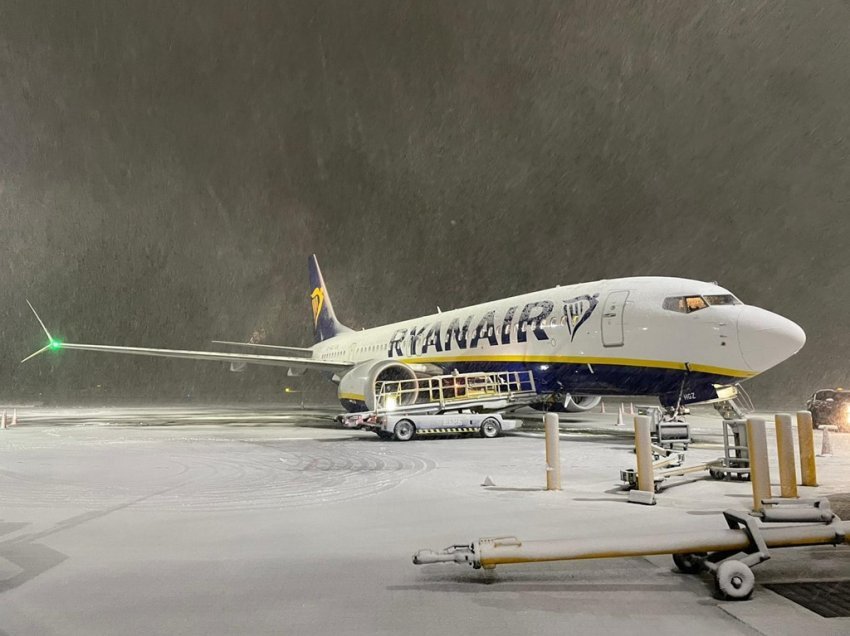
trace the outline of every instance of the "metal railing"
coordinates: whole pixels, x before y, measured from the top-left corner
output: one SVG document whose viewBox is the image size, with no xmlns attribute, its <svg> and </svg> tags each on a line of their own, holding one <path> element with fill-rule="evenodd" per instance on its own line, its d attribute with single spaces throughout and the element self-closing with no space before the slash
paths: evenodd
<svg viewBox="0 0 850 636">
<path fill-rule="evenodd" d="M 399 411 L 409 409 L 419 409 L 423 407 L 456 408 L 460 405 L 502 400 L 513 401 L 537 394 L 533 374 L 529 371 L 511 371 L 509 372 L 492 372 L 460 373 L 411 379 L 378 381 L 375 385 L 374 402 L 377 411 Z"/>
</svg>

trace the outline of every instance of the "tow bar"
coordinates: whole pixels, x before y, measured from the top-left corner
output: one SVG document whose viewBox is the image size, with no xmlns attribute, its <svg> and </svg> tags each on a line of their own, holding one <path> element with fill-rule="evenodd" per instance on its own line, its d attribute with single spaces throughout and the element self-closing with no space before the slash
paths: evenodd
<svg viewBox="0 0 850 636">
<path fill-rule="evenodd" d="M 678 569 L 685 574 L 695 574 L 705 570 L 712 572 L 719 597 L 731 600 L 747 600 L 753 592 L 755 581 L 751 568 L 771 557 L 768 549 L 817 545 L 838 545 L 849 541 L 850 523 L 842 521 L 831 511 L 828 499 L 823 498 L 790 502 L 772 499 L 764 500 L 765 510 L 757 516 L 747 512 L 731 510 L 723 513 L 728 529 L 676 533 L 658 536 L 575 539 L 524 542 L 515 537 L 482 538 L 469 544 L 455 544 L 441 551 L 420 550 L 413 557 L 413 564 L 455 563 L 468 564 L 475 568 L 493 569 L 498 565 L 522 563 L 671 554 Z"/>
</svg>

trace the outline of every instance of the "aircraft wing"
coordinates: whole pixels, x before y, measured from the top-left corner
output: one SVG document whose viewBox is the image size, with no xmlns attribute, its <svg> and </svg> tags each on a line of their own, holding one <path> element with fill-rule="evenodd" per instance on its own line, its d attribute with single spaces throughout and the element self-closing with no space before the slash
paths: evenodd
<svg viewBox="0 0 850 636">
<path fill-rule="evenodd" d="M 233 362 L 242 362 L 246 363 L 330 371 L 336 372 L 347 370 L 354 366 L 351 362 L 315 360 L 310 358 L 227 352 L 182 350 L 74 343 L 59 342 L 54 340 L 46 347 L 25 358 L 22 363 L 48 349 L 55 350 L 62 350 L 67 349 L 136 355 Z"/>
<path fill-rule="evenodd" d="M 308 348 L 255 343 L 230 341 L 212 340 L 212 344 L 221 344 L 238 347 L 274 350 L 284 354 L 310 358 L 312 355 L 312 349 Z"/>
<path fill-rule="evenodd" d="M 241 353 L 210 351 L 201 351 L 121 346 L 61 342 L 53 338 L 30 303 L 30 306 L 48 337 L 49 343 L 23 360 L 24 362 L 48 350 L 58 350 L 67 349 L 136 355 L 231 362 L 239 362 L 334 372 L 345 371 L 354 366 L 352 362 L 317 360 L 310 358 L 248 353 Z"/>
</svg>

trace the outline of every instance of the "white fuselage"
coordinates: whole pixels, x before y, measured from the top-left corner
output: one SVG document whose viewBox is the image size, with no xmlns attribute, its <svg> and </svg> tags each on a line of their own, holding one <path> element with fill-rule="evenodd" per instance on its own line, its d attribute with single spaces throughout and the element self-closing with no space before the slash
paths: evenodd
<svg viewBox="0 0 850 636">
<path fill-rule="evenodd" d="M 685 372 L 704 383 L 731 384 L 765 371 L 800 350 L 806 337 L 798 325 L 769 311 L 739 303 L 729 291 L 715 284 L 679 278 L 635 277 L 563 286 L 341 335 L 313 346 L 315 360 L 345 360 L 355 363 L 391 359 L 414 365 L 434 365 L 445 370 L 501 370 L 507 368 L 527 368 L 535 371 L 544 393 L 558 391 L 577 394 L 636 394 L 659 395 L 675 390 Z"/>
</svg>

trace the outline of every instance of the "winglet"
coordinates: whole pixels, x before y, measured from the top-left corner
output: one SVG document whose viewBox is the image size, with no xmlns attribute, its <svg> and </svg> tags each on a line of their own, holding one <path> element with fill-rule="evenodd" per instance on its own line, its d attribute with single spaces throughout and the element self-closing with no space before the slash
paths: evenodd
<svg viewBox="0 0 850 636">
<path fill-rule="evenodd" d="M 50 348 L 50 345 L 48 345 L 44 347 L 31 354 L 22 360 L 21 359 L 21 364 L 37 356 Z"/>
<path fill-rule="evenodd" d="M 53 339 L 50 333 L 47 329 L 37 312 L 33 306 L 27 298 L 26 301 L 48 338 L 52 343 Z"/>
<path fill-rule="evenodd" d="M 54 339 L 48 330 L 33 306 L 27 299 L 26 301 L 48 338 L 49 341 L 47 345 L 23 359 L 21 363 L 25 362 L 49 349 L 57 350 L 61 348 L 62 344 L 60 341 Z"/>
</svg>

